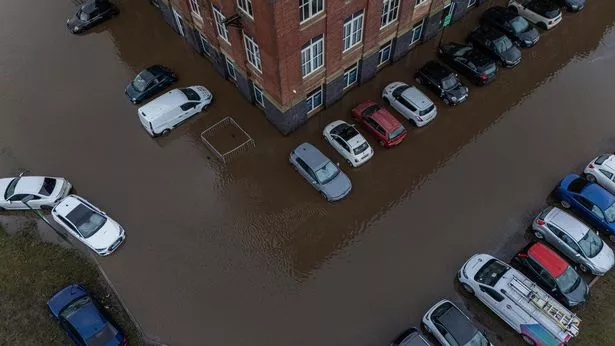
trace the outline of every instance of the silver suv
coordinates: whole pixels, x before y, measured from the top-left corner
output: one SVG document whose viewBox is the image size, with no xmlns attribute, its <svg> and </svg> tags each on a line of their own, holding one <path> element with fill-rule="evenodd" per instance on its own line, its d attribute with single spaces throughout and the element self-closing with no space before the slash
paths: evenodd
<svg viewBox="0 0 615 346">
<path fill-rule="evenodd" d="M 410 86 L 402 82 L 393 82 L 385 87 L 382 94 L 383 99 L 402 115 L 416 126 L 421 127 L 426 125 L 436 117 L 437 113 L 437 107 L 427 96 L 414 86 Z"/>
<path fill-rule="evenodd" d="M 556 248 L 571 260 L 579 265 L 579 269 L 584 272 L 588 271 L 595 275 L 603 275 L 612 268 L 615 263 L 614 254 L 610 247 L 601 240 L 597 232 L 573 216 L 558 208 L 550 206 L 541 211 L 532 224 L 533 233 L 539 239 L 543 239 Z"/>
<path fill-rule="evenodd" d="M 345 197 L 350 193 L 352 186 L 349 177 L 338 168 L 339 164 L 335 164 L 315 147 L 308 143 L 303 143 L 290 153 L 289 161 L 294 168 L 317 190 L 321 192 L 322 196 L 328 201 L 335 201 L 340 200 Z"/>
</svg>

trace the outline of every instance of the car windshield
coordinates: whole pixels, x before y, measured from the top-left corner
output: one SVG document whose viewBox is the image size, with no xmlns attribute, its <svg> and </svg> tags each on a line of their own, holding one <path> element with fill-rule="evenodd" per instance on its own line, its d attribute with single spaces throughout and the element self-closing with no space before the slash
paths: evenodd
<svg viewBox="0 0 615 346">
<path fill-rule="evenodd" d="M 91 236 L 99 230 L 106 222 L 106 218 L 98 213 L 92 210 L 83 204 L 80 204 L 70 212 L 66 217 L 78 230 L 81 235 L 85 238 L 87 238 Z"/>
<path fill-rule="evenodd" d="M 358 155 L 364 152 L 369 146 L 370 145 L 366 142 L 364 142 L 364 143 L 357 147 L 353 149 L 353 153 L 356 155 Z"/>
<path fill-rule="evenodd" d="M 557 285 L 563 293 L 569 293 L 576 289 L 580 283 L 581 279 L 571 266 L 568 267 L 563 274 L 556 278 Z"/>
<path fill-rule="evenodd" d="M 338 175 L 339 171 L 336 165 L 331 162 L 329 162 L 315 172 L 316 176 L 318 180 L 321 184 L 325 184 L 329 182 Z"/>
<path fill-rule="evenodd" d="M 463 56 L 467 53 L 472 51 L 472 47 L 467 46 L 462 48 L 461 48 L 457 50 L 454 54 L 454 56 L 460 57 L 458 56 Z"/>
<path fill-rule="evenodd" d="M 199 97 L 198 93 L 193 90 L 189 88 L 180 88 L 182 89 L 178 89 L 191 101 L 200 101 L 200 97 Z"/>
<path fill-rule="evenodd" d="M 39 194 L 46 196 L 50 196 L 50 195 L 53 191 L 55 189 L 56 183 L 56 179 L 50 178 L 44 178 L 44 180 L 41 188 L 39 192 Z"/>
<path fill-rule="evenodd" d="M 609 223 L 611 223 L 615 222 L 615 203 L 613 204 L 605 210 L 604 211 L 606 218 Z"/>
<path fill-rule="evenodd" d="M 604 243 L 594 231 L 589 230 L 583 238 L 579 240 L 578 244 L 582 251 L 588 258 L 592 258 L 598 255 L 601 251 L 603 247 Z"/>
<path fill-rule="evenodd" d="M 463 346 L 489 346 L 490 344 L 488 340 L 486 338 L 482 333 L 477 331 L 476 333 L 470 341 Z"/>
<path fill-rule="evenodd" d="M 85 21 L 89 20 L 89 14 L 87 12 L 83 11 L 80 10 L 77 15 L 77 16 L 81 21 Z"/>
<path fill-rule="evenodd" d="M 66 319 L 67 318 L 73 313 L 77 311 L 83 306 L 87 304 L 91 301 L 89 297 L 85 296 L 76 300 L 71 303 L 61 311 L 60 315 Z"/>
<path fill-rule="evenodd" d="M 150 72 L 146 70 L 147 71 L 143 71 L 137 75 L 132 83 L 133 87 L 138 91 L 143 91 L 154 77 Z"/>
<path fill-rule="evenodd" d="M 457 78 L 452 74 L 442 80 L 442 88 L 445 90 L 449 90 L 456 87 L 458 83 Z"/>
<path fill-rule="evenodd" d="M 113 340 L 115 335 L 117 334 L 117 330 L 108 322 L 103 328 L 99 330 L 93 335 L 87 339 L 87 346 L 104 346 L 109 344 L 110 340 Z"/>
<path fill-rule="evenodd" d="M 512 48 L 513 46 L 512 42 L 506 36 L 502 36 L 502 37 L 494 41 L 494 45 L 497 51 L 497 52 L 501 53 L 506 51 Z"/>
<path fill-rule="evenodd" d="M 524 32 L 528 29 L 529 25 L 529 23 L 523 17 L 519 16 L 515 18 L 510 22 L 510 23 L 514 32 L 516 33 L 520 33 Z"/>
<path fill-rule="evenodd" d="M 389 139 L 393 139 L 397 137 L 403 133 L 405 129 L 402 124 L 399 127 L 389 133 Z"/>
<path fill-rule="evenodd" d="M 490 259 L 477 273 L 474 278 L 475 281 L 483 284 L 488 285 L 493 287 L 499 280 L 509 269 L 508 267 L 504 265 L 500 262 L 495 259 Z"/>
<path fill-rule="evenodd" d="M 15 177 L 9 184 L 5 192 L 4 198 L 7 199 L 13 195 L 15 191 L 16 186 L 20 179 L 19 177 Z"/>
</svg>

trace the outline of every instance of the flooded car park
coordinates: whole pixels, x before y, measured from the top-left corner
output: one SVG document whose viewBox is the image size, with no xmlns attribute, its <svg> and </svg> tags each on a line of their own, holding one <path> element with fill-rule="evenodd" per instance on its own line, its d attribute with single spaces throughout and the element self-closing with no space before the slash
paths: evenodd
<svg viewBox="0 0 615 346">
<path fill-rule="evenodd" d="M 438 118 L 419 130 L 388 108 L 410 131 L 402 144 L 383 150 L 373 138 L 365 136 L 375 150 L 372 160 L 353 170 L 322 138 L 322 128 L 335 119 L 351 122 L 350 109 L 368 98 L 380 103 L 382 87 L 398 79 L 413 85 L 414 71 L 435 56 L 438 38 L 425 43 L 323 112 L 288 137 L 282 137 L 255 108 L 168 27 L 148 2 L 117 1 L 122 14 L 78 37 L 67 32 L 62 20 L 75 9 L 71 2 L 49 3 L 37 1 L 38 11 L 12 0 L 0 12 L 0 44 L 6 52 L 0 55 L 0 103 L 4 125 L 0 129 L 0 171 L 5 177 L 26 168 L 34 174 L 67 177 L 80 193 L 112 215 L 126 229 L 127 239 L 113 256 L 98 260 L 147 336 L 172 345 L 214 344 L 249 345 L 384 345 L 409 325 L 417 325 L 426 309 L 445 296 L 471 312 L 470 316 L 487 328 L 490 339 L 513 345 L 521 340 L 474 300 L 456 293 L 455 273 L 466 258 L 476 252 L 487 252 L 507 260 L 524 245 L 525 230 L 559 179 L 570 171 L 580 171 L 592 157 L 615 149 L 610 107 L 615 81 L 608 73 L 615 62 L 615 2 L 593 1 L 581 13 L 566 15 L 559 26 L 543 34 L 535 47 L 522 50 L 523 60 L 515 69 L 501 71 L 487 87 L 470 87 L 469 100 L 452 109 L 437 100 Z M 152 139 L 141 129 L 136 108 L 124 96 L 124 87 L 139 71 L 153 63 L 171 67 L 178 75 L 177 87 L 202 84 L 217 96 L 210 107 L 161 139 Z M 290 150 L 307 140 L 339 164 L 352 180 L 353 190 L 344 201 L 329 204 L 287 164 Z M 254 139 L 256 146 L 223 166 L 201 142 L 200 132 L 225 116 L 232 116 Z M 444 32 L 443 41 L 462 41 L 477 23 L 478 15 L 470 15 Z M 32 15 L 37 25 L 23 26 L 20 18 Z M 487 9 L 487 1 L 476 12 Z"/>
</svg>

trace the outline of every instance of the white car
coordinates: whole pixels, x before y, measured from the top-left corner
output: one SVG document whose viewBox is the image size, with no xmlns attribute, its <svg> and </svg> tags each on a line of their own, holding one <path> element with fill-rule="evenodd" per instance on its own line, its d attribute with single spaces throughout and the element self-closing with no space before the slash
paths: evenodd
<svg viewBox="0 0 615 346">
<path fill-rule="evenodd" d="M 486 337 L 484 332 L 475 327 L 468 317 L 454 304 L 450 301 L 445 299 L 437 303 L 426 312 L 422 319 L 423 327 L 439 341 L 443 346 L 493 346 Z"/>
<path fill-rule="evenodd" d="M 437 108 L 431 100 L 417 88 L 406 84 L 402 82 L 393 82 L 385 87 L 382 94 L 383 99 L 405 118 L 412 122 L 416 127 L 423 127 L 433 120 L 437 114 Z"/>
<path fill-rule="evenodd" d="M 72 187 L 70 183 L 63 178 L 54 177 L 32 176 L 23 176 L 21 175 L 17 177 L 0 179 L 0 191 L 2 194 L 0 197 L 0 210 L 6 210 L 29 209 L 28 205 L 33 209 L 52 209 L 58 201 L 67 196 Z M 32 195 L 26 205 L 22 200 L 28 195 Z"/>
<path fill-rule="evenodd" d="M 584 170 L 584 173 L 587 180 L 591 182 L 596 182 L 607 190 L 613 194 L 615 194 L 615 155 L 603 154 L 591 161 Z"/>
<path fill-rule="evenodd" d="M 59 202 L 53 209 L 51 213 L 54 220 L 68 231 L 72 235 L 99 255 L 106 256 L 116 250 L 125 239 L 125 231 L 117 222 L 110 218 L 102 211 L 91 204 L 83 198 L 75 195 L 69 195 Z"/>
<path fill-rule="evenodd" d="M 347 163 L 353 167 L 357 167 L 368 161 L 373 156 L 374 151 L 366 140 L 358 131 L 353 124 L 351 125 L 341 120 L 337 120 L 329 124 L 324 128 L 323 133 L 324 139 L 339 152 L 343 156 Z"/>
<path fill-rule="evenodd" d="M 545 30 L 551 29 L 561 22 L 562 16 L 560 8 L 550 0 L 510 0 L 509 7 L 523 17 Z"/>
</svg>

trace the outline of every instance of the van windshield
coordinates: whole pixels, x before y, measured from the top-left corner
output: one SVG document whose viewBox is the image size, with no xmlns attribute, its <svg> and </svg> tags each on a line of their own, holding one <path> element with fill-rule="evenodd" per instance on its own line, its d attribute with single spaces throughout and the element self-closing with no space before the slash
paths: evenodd
<svg viewBox="0 0 615 346">
<path fill-rule="evenodd" d="M 474 278 L 474 280 L 480 283 L 491 286 L 493 287 L 499 280 L 508 270 L 509 268 L 497 260 L 495 259 L 491 259 L 478 271 Z"/>
<path fill-rule="evenodd" d="M 189 88 L 180 88 L 182 89 L 178 89 L 191 101 L 200 101 L 200 97 L 197 92 Z"/>
</svg>

